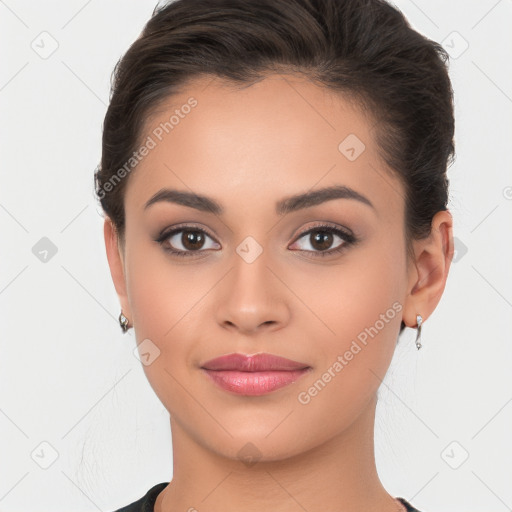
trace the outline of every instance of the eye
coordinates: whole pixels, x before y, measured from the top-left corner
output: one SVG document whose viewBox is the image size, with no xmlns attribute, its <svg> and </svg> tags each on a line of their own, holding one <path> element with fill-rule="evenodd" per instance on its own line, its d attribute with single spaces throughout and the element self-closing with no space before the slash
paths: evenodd
<svg viewBox="0 0 512 512">
<path fill-rule="evenodd" d="M 161 245 L 165 251 L 173 255 L 189 257 L 197 256 L 199 253 L 214 249 L 219 249 L 220 245 L 210 234 L 200 227 L 188 225 L 184 226 L 176 226 L 169 230 L 164 230 L 155 241 Z M 325 224 L 320 224 L 312 227 L 300 235 L 294 244 L 297 244 L 299 240 L 304 239 L 306 243 L 297 249 L 302 252 L 313 253 L 314 257 L 319 256 L 327 256 L 339 253 L 358 241 L 352 233 L 331 225 Z M 339 243 L 334 249 L 326 250 L 335 243 L 337 238 Z M 308 243 L 312 249 L 307 248 Z"/>
<path fill-rule="evenodd" d="M 198 227 L 189 226 L 178 226 L 169 231 L 165 231 L 155 240 L 162 246 L 165 251 L 177 256 L 194 256 L 198 253 L 208 249 L 217 249 L 221 246 L 204 230 Z M 206 243 L 209 238 L 214 245 Z"/>
<path fill-rule="evenodd" d="M 356 242 L 356 238 L 349 232 L 333 226 L 325 224 L 321 224 L 313 227 L 302 233 L 297 240 L 304 238 L 306 243 L 299 247 L 300 251 L 310 252 L 314 253 L 314 257 L 318 256 L 322 257 L 339 253 Z M 336 242 L 336 237 L 341 242 L 334 249 L 326 250 Z M 308 244 L 312 249 L 307 248 Z"/>
</svg>

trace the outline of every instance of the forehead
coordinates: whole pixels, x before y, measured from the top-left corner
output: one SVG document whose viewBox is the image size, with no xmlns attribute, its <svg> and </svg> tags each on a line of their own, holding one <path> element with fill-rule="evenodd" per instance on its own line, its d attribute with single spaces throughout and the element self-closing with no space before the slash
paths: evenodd
<svg viewBox="0 0 512 512">
<path fill-rule="evenodd" d="M 126 206 L 141 210 L 148 198 L 163 187 L 177 188 L 219 198 L 229 198 L 235 212 L 251 201 L 262 205 L 289 195 L 327 186 L 340 184 L 364 191 L 376 205 L 389 203 L 389 194 L 400 194 L 401 184 L 387 171 L 376 146 L 373 120 L 363 112 L 351 98 L 294 75 L 271 75 L 249 86 L 230 83 L 217 78 L 205 77 L 191 82 L 179 92 L 161 103 L 146 121 L 140 139 L 142 143 L 151 139 L 151 148 L 138 164 L 129 181 L 125 199 Z"/>
</svg>

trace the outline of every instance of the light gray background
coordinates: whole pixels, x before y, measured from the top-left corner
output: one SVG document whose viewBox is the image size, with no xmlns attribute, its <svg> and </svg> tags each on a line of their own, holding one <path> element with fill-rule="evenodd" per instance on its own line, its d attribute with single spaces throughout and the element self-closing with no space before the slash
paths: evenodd
<svg viewBox="0 0 512 512">
<path fill-rule="evenodd" d="M 0 26 L 3 48 L 0 73 L 1 147 L 0 223 L 1 228 L 0 299 L 0 511 L 110 511 L 141 497 L 152 485 L 172 478 L 171 445 L 168 414 L 149 386 L 136 356 L 133 331 L 123 336 L 117 322 L 119 307 L 105 256 L 101 212 L 93 196 L 93 172 L 100 159 L 102 123 L 108 101 L 110 76 L 115 63 L 137 36 L 154 9 L 155 1 L 43 1 L 0 0 Z M 413 329 L 405 331 L 380 392 L 376 426 L 376 452 L 379 474 L 389 492 L 412 501 L 422 512 L 503 511 L 512 510 L 512 399 L 511 286 L 512 180 L 510 147 L 512 140 L 512 0 L 452 1 L 401 0 L 397 4 L 415 29 L 444 44 L 453 56 L 450 66 L 456 101 L 456 163 L 450 168 L 451 192 L 450 208 L 454 216 L 457 253 L 441 303 L 423 327 L 423 350 L 415 351 Z M 46 236 L 57 248 L 43 262 L 35 253 Z"/>
</svg>

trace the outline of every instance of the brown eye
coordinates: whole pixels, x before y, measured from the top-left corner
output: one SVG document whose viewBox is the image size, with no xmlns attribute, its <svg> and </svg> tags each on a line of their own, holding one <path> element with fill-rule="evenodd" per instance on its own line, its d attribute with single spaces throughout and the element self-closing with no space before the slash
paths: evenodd
<svg viewBox="0 0 512 512">
<path fill-rule="evenodd" d="M 318 231 L 310 233 L 310 239 L 313 247 L 318 250 L 325 250 L 329 249 L 333 242 L 333 234 L 326 231 Z"/>
<path fill-rule="evenodd" d="M 208 249 L 217 249 L 221 246 L 209 235 L 202 229 L 191 227 L 182 227 L 176 228 L 168 232 L 161 235 L 156 241 L 163 246 L 164 250 L 174 255 L 181 256 L 193 256 L 197 253 L 205 252 Z"/>
<path fill-rule="evenodd" d="M 205 236 L 202 232 L 198 231 L 182 230 L 181 242 L 184 248 L 188 250 L 196 250 L 201 249 L 204 244 L 205 240 Z"/>
<path fill-rule="evenodd" d="M 321 225 L 312 228 L 301 234 L 294 244 L 298 244 L 300 240 L 304 239 L 306 243 L 302 243 L 302 247 L 298 247 L 299 251 L 312 253 L 316 256 L 326 256 L 341 252 L 356 242 L 356 238 L 352 234 L 338 228 L 331 226 L 325 226 Z M 336 244 L 333 249 L 333 244 Z"/>
</svg>

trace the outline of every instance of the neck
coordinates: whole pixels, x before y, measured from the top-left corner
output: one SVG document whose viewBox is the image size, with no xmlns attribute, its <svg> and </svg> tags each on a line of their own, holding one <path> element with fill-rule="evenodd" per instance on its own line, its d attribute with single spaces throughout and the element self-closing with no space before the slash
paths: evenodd
<svg viewBox="0 0 512 512">
<path fill-rule="evenodd" d="M 341 512 L 358 512 L 369 509 L 384 512 L 396 512 L 405 510 L 383 487 L 378 477 L 374 455 L 374 426 L 376 399 L 374 399 L 357 419 L 345 430 L 321 445 L 302 453 L 285 459 L 275 460 L 258 459 L 252 464 L 220 455 L 197 443 L 178 422 L 171 420 L 174 470 L 172 481 L 158 497 L 154 512 L 169 512 L 177 510 L 207 510 L 211 512 L 229 512 L 233 511 L 257 512 L 268 509 L 278 512 L 289 512 L 299 510 L 335 510 Z"/>
</svg>

